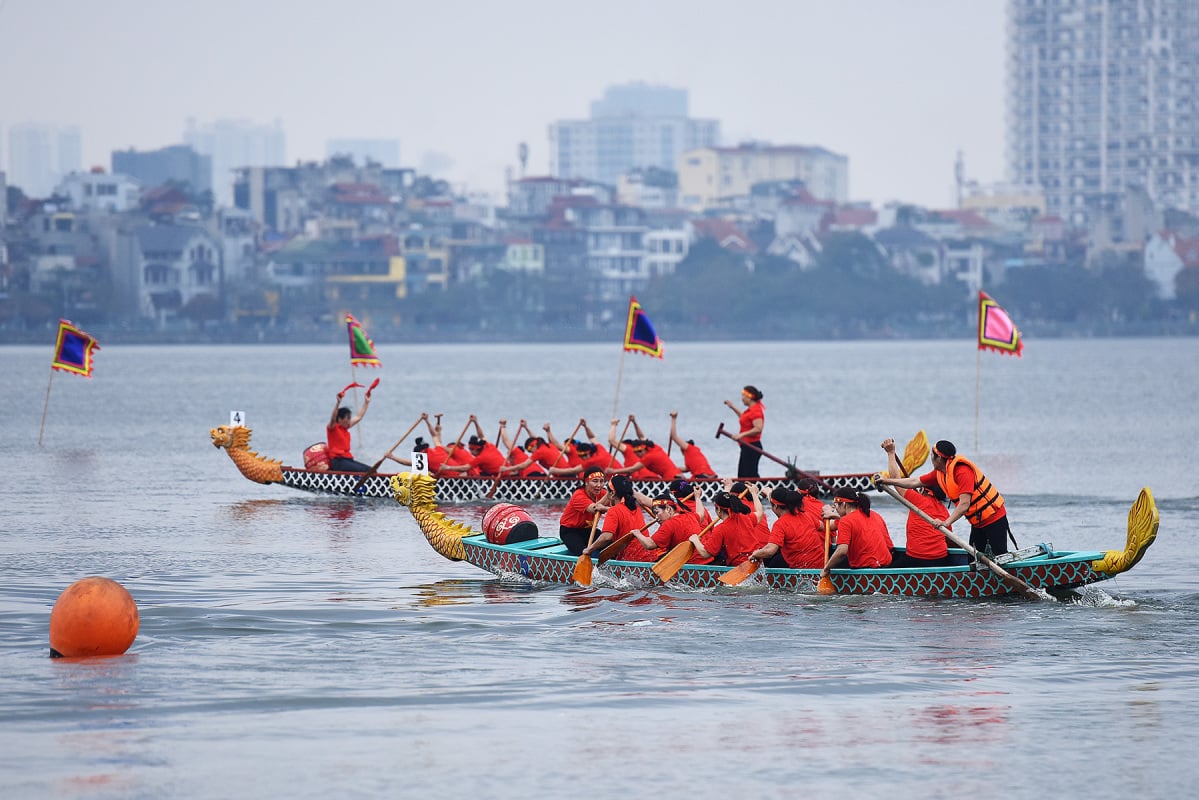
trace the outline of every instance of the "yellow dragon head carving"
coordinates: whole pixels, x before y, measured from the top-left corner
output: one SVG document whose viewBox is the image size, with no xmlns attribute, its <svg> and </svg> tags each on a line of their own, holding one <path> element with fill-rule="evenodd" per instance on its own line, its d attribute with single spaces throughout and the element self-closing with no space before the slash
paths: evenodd
<svg viewBox="0 0 1199 800">
<path fill-rule="evenodd" d="M 253 481 L 261 483 L 282 482 L 281 461 L 265 458 L 250 449 L 251 429 L 241 426 L 222 425 L 209 430 L 214 447 L 226 449 L 230 457 L 244 476 Z"/>
<path fill-rule="evenodd" d="M 458 561 L 465 559 L 465 549 L 461 541 L 463 537 L 478 533 L 466 525 L 447 518 L 436 506 L 435 478 L 423 473 L 400 472 L 391 478 L 394 496 L 400 505 L 407 507 L 430 544 L 438 553 L 451 560 Z"/>
</svg>

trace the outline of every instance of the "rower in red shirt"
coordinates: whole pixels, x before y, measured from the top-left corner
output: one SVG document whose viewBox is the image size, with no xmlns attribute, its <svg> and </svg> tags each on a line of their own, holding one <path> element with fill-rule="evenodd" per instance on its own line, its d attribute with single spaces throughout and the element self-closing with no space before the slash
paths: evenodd
<svg viewBox="0 0 1199 800">
<path fill-rule="evenodd" d="M 875 569 L 889 566 L 892 560 L 892 542 L 885 522 L 879 514 L 870 510 L 870 497 L 850 488 L 840 488 L 835 493 L 833 515 L 837 517 L 837 547 L 826 562 L 821 573 L 822 578 L 828 577 L 830 569 L 845 565 L 852 569 Z"/>
<path fill-rule="evenodd" d="M 752 484 L 747 488 L 753 504 L 751 508 L 735 495 L 727 491 L 718 492 L 713 501 L 717 511 L 718 522 L 704 538 L 694 534 L 690 539 L 696 547 L 697 557 L 709 559 L 709 564 L 720 552 L 724 551 L 724 563 L 731 568 L 743 562 L 763 544 L 759 524 L 764 518 L 757 486 Z"/>
<path fill-rule="evenodd" d="M 671 427 L 670 438 L 678 447 L 683 456 L 684 470 L 690 474 L 692 478 L 717 478 L 716 474 L 700 448 L 691 440 L 682 440 L 677 431 L 677 411 L 670 411 Z"/>
</svg>

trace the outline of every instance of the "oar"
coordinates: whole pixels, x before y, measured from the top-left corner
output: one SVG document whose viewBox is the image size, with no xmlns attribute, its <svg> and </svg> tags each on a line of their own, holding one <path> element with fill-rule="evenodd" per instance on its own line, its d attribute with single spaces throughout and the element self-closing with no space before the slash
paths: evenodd
<svg viewBox="0 0 1199 800">
<path fill-rule="evenodd" d="M 925 431 L 921 429 L 907 445 L 899 462 L 900 468 L 906 478 L 925 463 L 930 453 L 930 448 Z"/>
<path fill-rule="evenodd" d="M 513 454 L 519 445 L 519 438 L 522 430 L 528 430 L 525 425 L 525 421 L 523 419 L 513 438 L 513 443 L 501 468 L 497 473 L 495 479 L 485 497 L 488 501 L 493 498 L 503 476 L 502 466 L 507 465 L 510 461 Z M 500 436 L 497 433 L 497 442 Z"/>
<path fill-rule="evenodd" d="M 563 444 L 561 449 L 557 457 L 549 469 L 556 467 L 566 453 L 568 445 L 564 443 L 572 440 L 577 433 L 582 427 L 584 423 L 583 419 L 580 420 L 576 427 L 567 438 Z"/>
<path fill-rule="evenodd" d="M 792 474 L 811 479 L 831 492 L 835 488 L 817 476 L 810 474 L 798 469 L 794 464 L 783 460 L 750 443 L 737 440 L 732 434 L 724 430 L 724 423 L 721 422 L 715 437 L 726 436 L 739 445 L 745 446 L 757 452 L 771 460 L 787 468 L 787 478 L 792 478 Z"/>
<path fill-rule="evenodd" d="M 611 468 L 615 460 L 617 452 L 619 452 L 619 443 L 622 442 L 630 424 L 633 421 L 631 416 L 626 422 L 620 436 L 616 440 L 617 443 L 610 454 L 610 459 L 606 468 Z"/>
<path fill-rule="evenodd" d="M 876 482 L 875 485 L 915 513 L 931 525 L 942 530 L 946 538 L 984 564 L 1011 589 L 1015 592 L 1022 594 L 1029 599 L 1042 600 L 1044 596 L 1028 583 L 1005 570 L 985 555 L 979 552 L 967 542 L 962 541 L 956 534 L 941 527 L 939 523 L 922 510 L 903 497 L 894 487 Z"/>
<path fill-rule="evenodd" d="M 426 417 L 423 414 L 396 442 L 387 453 L 371 466 L 371 468 L 359 478 L 353 488 L 353 492 L 357 495 L 368 478 L 376 473 L 383 463 L 399 446 Z"/>
<path fill-rule="evenodd" d="M 465 435 L 469 429 L 469 428 L 472 423 L 468 418 L 468 421 L 457 438 L 454 441 L 455 449 L 461 448 L 461 440 Z M 448 446 L 447 449 L 447 457 L 434 475 L 435 478 L 440 473 L 442 469 L 448 462 Z"/>
<path fill-rule="evenodd" d="M 573 573 L 572 577 L 575 582 L 582 586 L 590 586 L 592 581 L 593 562 L 592 557 L 589 553 L 583 553 L 578 558 Z M 594 541 L 600 513 L 597 511 L 593 518 L 587 547 L 589 548 Z"/>
<path fill-rule="evenodd" d="M 602 565 L 607 561 L 617 557 L 631 541 L 634 537 L 634 533 L 630 532 L 621 536 L 614 542 L 603 549 L 600 553 L 598 559 L 598 563 Z M 640 528 L 637 532 L 644 533 L 651 527 L 659 521 L 654 519 Z"/>
<path fill-rule="evenodd" d="M 668 583 L 695 553 L 695 547 L 689 538 L 679 544 L 655 563 L 651 570 L 663 583 Z M 700 536 L 709 531 L 719 518 L 713 518 L 709 524 L 697 534 Z"/>
<path fill-rule="evenodd" d="M 831 535 L 832 519 L 823 520 L 825 536 L 824 553 L 825 564 L 827 564 L 830 555 L 831 543 Z M 829 576 L 822 576 L 818 582 L 816 589 L 818 593 L 826 595 L 835 594 L 836 590 Z"/>
<path fill-rule="evenodd" d="M 738 585 L 747 579 L 756 572 L 762 563 L 754 559 L 748 559 L 737 566 L 730 569 L 719 577 L 720 582 L 727 585 Z"/>
</svg>

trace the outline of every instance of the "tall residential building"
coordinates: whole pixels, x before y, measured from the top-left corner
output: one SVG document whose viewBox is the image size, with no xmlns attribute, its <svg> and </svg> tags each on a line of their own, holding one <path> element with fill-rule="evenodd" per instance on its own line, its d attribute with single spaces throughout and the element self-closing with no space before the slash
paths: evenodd
<svg viewBox="0 0 1199 800">
<path fill-rule="evenodd" d="M 113 173 L 128 175 L 137 179 L 147 189 L 157 187 L 169 182 L 186 183 L 196 195 L 212 189 L 212 160 L 210 156 L 200 154 L 189 145 L 173 145 L 150 151 L 137 151 L 131 148 L 124 151 L 113 151 L 111 157 L 111 169 Z"/>
<path fill-rule="evenodd" d="M 356 164 L 365 166 L 367 161 L 372 161 L 386 168 L 399 168 L 400 148 L 398 140 L 346 138 L 326 140 L 326 157 L 349 156 L 353 158 Z"/>
<path fill-rule="evenodd" d="M 228 206 L 233 204 L 233 187 L 236 170 L 248 167 L 277 167 L 286 164 L 286 146 L 285 135 L 280 122 L 276 120 L 272 125 L 259 125 L 243 120 L 222 120 L 206 125 L 197 125 L 195 121 L 189 119 L 183 140 L 201 154 L 212 157 L 212 190 L 218 204 Z"/>
<path fill-rule="evenodd" d="M 688 118 L 688 90 L 637 83 L 608 87 L 602 99 L 592 102 L 590 118 L 586 120 L 562 120 L 551 125 L 549 131 L 552 176 L 566 179 L 581 178 L 615 186 L 620 177 L 632 169 L 654 167 L 674 171 L 680 153 L 696 148 L 715 146 L 719 139 L 719 121 Z"/>
<path fill-rule="evenodd" d="M 1199 212 L 1199 5 L 1195 0 L 1008 0 L 1007 162 L 1010 182 L 1043 187 L 1049 212 L 1076 226 L 1087 226 L 1128 189 L 1142 187 L 1157 205 Z"/>
<path fill-rule="evenodd" d="M 28 197 L 48 197 L 58 182 L 69 173 L 80 170 L 82 161 L 81 131 L 77 126 L 58 127 L 34 123 L 27 123 L 10 126 L 8 134 L 9 183 L 20 188 Z"/>
</svg>

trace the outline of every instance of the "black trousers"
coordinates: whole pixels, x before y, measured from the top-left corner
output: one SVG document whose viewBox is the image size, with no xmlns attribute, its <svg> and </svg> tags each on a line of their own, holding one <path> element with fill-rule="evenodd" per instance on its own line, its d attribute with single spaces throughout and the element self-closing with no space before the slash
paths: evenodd
<svg viewBox="0 0 1199 800">
<path fill-rule="evenodd" d="M 572 555 L 579 556 L 589 543 L 591 531 L 591 527 L 573 528 L 564 526 L 560 526 L 560 538 L 565 546 Z M 598 528 L 595 536 L 599 536 Z"/>
<path fill-rule="evenodd" d="M 1010 530 L 1007 516 L 1006 514 L 998 520 L 981 527 L 972 526 L 969 541 L 970 545 L 983 554 L 992 555 L 1000 555 L 1008 552 L 1007 542 Z"/>
<path fill-rule="evenodd" d="M 742 478 L 759 478 L 759 463 L 762 455 L 759 451 L 761 448 L 761 441 L 753 444 L 752 448 L 743 443 L 740 443 L 740 456 L 738 466 L 737 477 Z"/>
<path fill-rule="evenodd" d="M 355 472 L 367 472 L 371 469 L 370 465 L 364 464 L 353 459 L 341 458 L 339 457 L 330 459 L 330 470 L 334 471 Z"/>
</svg>

